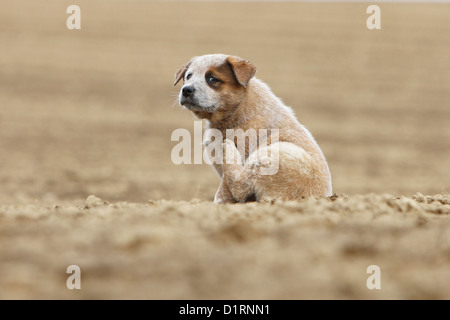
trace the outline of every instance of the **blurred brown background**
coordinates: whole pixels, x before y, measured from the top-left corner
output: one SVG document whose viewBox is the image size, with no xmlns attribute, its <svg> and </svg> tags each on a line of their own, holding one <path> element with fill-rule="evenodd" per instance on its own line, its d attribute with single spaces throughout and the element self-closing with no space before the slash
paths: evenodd
<svg viewBox="0 0 450 320">
<path fill-rule="evenodd" d="M 172 87 L 174 72 L 192 56 L 210 53 L 229 53 L 249 59 L 258 67 L 257 77 L 268 83 L 276 94 L 294 109 L 300 121 L 312 132 L 328 159 L 336 192 L 351 194 L 374 192 L 411 195 L 419 191 L 425 194 L 448 192 L 450 179 L 450 5 L 381 4 L 382 29 L 374 32 L 366 28 L 366 4 L 156 2 L 138 1 L 75 1 L 81 8 L 82 30 L 72 32 L 66 28 L 66 9 L 73 1 L 2 1 L 0 7 L 0 201 L 4 203 L 27 203 L 35 199 L 52 202 L 85 198 L 91 193 L 114 202 L 121 200 L 143 202 L 152 199 L 188 200 L 194 198 L 212 200 L 219 181 L 213 170 L 206 165 L 173 165 L 170 158 L 171 149 L 176 143 L 169 139 L 175 128 L 193 129 L 193 116 L 175 104 L 178 87 Z"/>
<path fill-rule="evenodd" d="M 66 28 L 67 8 L 73 1 L 0 0 L 0 299 L 144 299 L 449 299 L 450 261 L 450 170 L 450 4 L 381 4 L 382 30 L 373 31 L 366 29 L 367 3 L 166 2 L 94 0 L 75 1 L 81 8 L 82 30 L 72 32 Z M 338 197 L 266 204 L 213 205 L 212 200 L 220 179 L 207 165 L 174 165 L 171 161 L 171 133 L 178 128 L 193 130 L 193 115 L 177 106 L 176 97 L 180 86 L 172 87 L 174 72 L 194 55 L 222 52 L 242 56 L 258 66 L 257 76 L 269 84 L 275 93 L 294 109 L 300 121 L 312 132 L 327 157 Z M 67 290 L 67 266 L 75 264 L 82 269 L 82 290 Z M 382 290 L 367 290 L 367 266 L 375 264 L 381 267 Z"/>
</svg>

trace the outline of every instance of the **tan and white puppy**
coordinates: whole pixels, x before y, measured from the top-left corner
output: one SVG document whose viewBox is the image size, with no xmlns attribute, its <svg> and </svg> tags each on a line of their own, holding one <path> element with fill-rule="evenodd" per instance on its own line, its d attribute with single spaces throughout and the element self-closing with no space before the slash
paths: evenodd
<svg viewBox="0 0 450 320">
<path fill-rule="evenodd" d="M 233 164 L 226 161 L 222 164 L 214 163 L 214 167 L 221 178 L 221 182 L 215 197 L 215 203 L 228 203 L 252 201 L 293 200 L 308 196 L 331 196 L 332 190 L 330 172 L 325 158 L 320 148 L 308 130 L 298 122 L 292 110 L 273 94 L 267 85 L 254 77 L 256 69 L 250 62 L 235 56 L 220 54 L 212 54 L 193 58 L 176 72 L 174 86 L 183 78 L 184 83 L 179 96 L 180 104 L 194 113 L 197 118 L 206 119 L 209 128 L 219 130 L 225 138 L 227 129 L 241 129 L 245 132 L 253 128 L 258 135 L 258 143 L 250 143 L 243 149 L 237 149 L 235 139 L 225 139 L 223 144 L 224 157 L 232 158 L 238 161 Z M 261 175 L 261 168 L 268 165 L 268 161 L 259 157 L 260 151 L 265 151 L 269 158 L 276 153 L 278 157 L 278 167 L 275 175 Z M 278 128 L 278 141 L 271 142 L 270 131 Z M 261 136 L 260 129 L 267 129 L 267 136 Z M 206 146 L 211 141 L 205 141 Z"/>
</svg>

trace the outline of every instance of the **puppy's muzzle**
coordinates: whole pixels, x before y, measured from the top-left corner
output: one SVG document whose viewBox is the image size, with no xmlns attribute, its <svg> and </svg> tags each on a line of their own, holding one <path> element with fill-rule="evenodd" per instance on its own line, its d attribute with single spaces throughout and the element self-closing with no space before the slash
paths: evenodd
<svg viewBox="0 0 450 320">
<path fill-rule="evenodd" d="M 187 98 L 191 97 L 194 93 L 195 92 L 195 88 L 192 86 L 184 86 L 182 89 L 182 93 L 183 97 Z"/>
</svg>

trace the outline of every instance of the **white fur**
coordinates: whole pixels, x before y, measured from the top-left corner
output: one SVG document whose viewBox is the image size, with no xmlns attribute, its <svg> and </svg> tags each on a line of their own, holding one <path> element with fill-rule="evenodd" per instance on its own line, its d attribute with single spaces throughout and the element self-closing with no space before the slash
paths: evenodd
<svg viewBox="0 0 450 320">
<path fill-rule="evenodd" d="M 194 99 L 197 106 L 189 108 L 189 110 L 214 112 L 219 108 L 221 99 L 220 95 L 208 85 L 205 78 L 205 74 L 210 67 L 218 65 L 224 62 L 228 55 L 220 54 L 215 54 L 213 55 L 206 55 L 193 58 L 189 67 L 184 76 L 185 81 L 183 87 L 189 86 L 193 86 L 195 89 Z M 182 91 L 181 89 L 179 97 L 181 104 L 182 96 Z M 190 79 L 186 78 L 191 75 Z"/>
</svg>

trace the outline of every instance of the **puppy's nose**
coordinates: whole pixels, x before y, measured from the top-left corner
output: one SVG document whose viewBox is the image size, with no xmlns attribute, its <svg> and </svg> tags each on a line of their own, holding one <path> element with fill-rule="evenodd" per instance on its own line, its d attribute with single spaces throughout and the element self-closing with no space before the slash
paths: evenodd
<svg viewBox="0 0 450 320">
<path fill-rule="evenodd" d="M 192 95 L 194 93 L 195 89 L 194 87 L 190 86 L 186 86 L 182 88 L 182 95 L 187 98 L 188 97 Z"/>
</svg>

